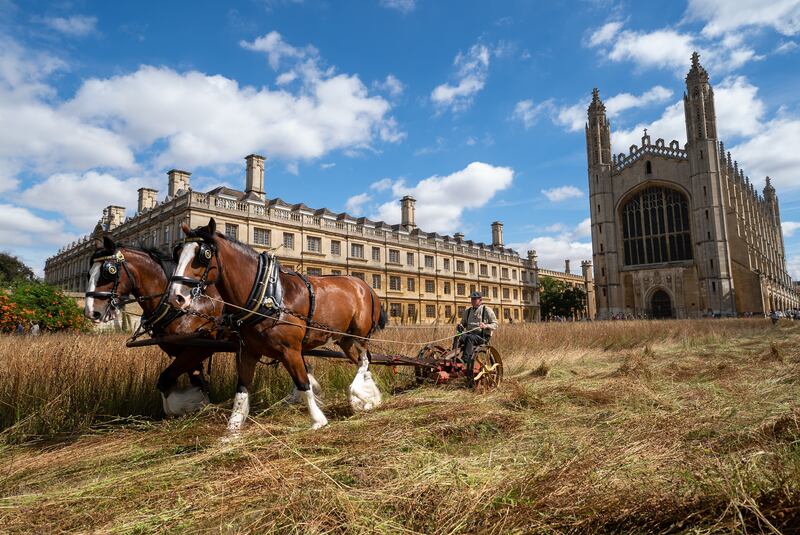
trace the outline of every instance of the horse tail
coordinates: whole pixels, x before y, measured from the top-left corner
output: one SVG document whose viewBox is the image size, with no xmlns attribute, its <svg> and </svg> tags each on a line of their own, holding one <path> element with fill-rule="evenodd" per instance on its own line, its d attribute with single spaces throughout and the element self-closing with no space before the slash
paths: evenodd
<svg viewBox="0 0 800 535">
<path fill-rule="evenodd" d="M 380 305 L 380 309 L 379 318 L 377 325 L 377 330 L 380 330 L 385 328 L 388 322 L 388 316 L 385 310 L 382 305 Z"/>
<path fill-rule="evenodd" d="M 371 298 L 372 312 L 372 324 L 368 336 L 369 337 L 376 331 L 384 329 L 388 322 L 388 317 L 374 290 L 368 286 Z M 378 310 L 378 316 L 376 321 L 375 317 L 375 309 L 377 304 Z"/>
</svg>

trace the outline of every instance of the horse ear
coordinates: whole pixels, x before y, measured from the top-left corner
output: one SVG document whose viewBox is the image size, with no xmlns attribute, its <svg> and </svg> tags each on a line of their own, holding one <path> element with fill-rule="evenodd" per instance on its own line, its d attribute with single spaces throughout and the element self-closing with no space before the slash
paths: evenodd
<svg viewBox="0 0 800 535">
<path fill-rule="evenodd" d="M 106 236 L 104 236 L 103 241 L 103 247 L 107 250 L 112 251 L 116 249 L 116 246 L 114 242 L 110 237 Z"/>
<path fill-rule="evenodd" d="M 188 224 L 184 222 L 184 223 L 181 224 L 181 228 L 184 234 L 188 236 L 191 231 L 191 230 Z"/>
<path fill-rule="evenodd" d="M 216 231 L 216 223 L 214 218 L 212 217 L 209 222 L 207 227 L 210 234 L 214 235 Z"/>
</svg>

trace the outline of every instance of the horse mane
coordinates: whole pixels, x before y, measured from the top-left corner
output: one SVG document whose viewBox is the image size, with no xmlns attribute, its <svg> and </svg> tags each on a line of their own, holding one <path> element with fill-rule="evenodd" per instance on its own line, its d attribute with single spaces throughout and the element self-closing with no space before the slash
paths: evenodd
<svg viewBox="0 0 800 535">
<path fill-rule="evenodd" d="M 186 236 L 190 238 L 200 238 L 207 241 L 215 239 L 221 239 L 226 241 L 232 245 L 238 251 L 252 258 L 258 257 L 258 253 L 250 246 L 234 238 L 229 237 L 219 232 L 215 232 L 213 235 L 208 231 L 207 227 L 198 227 L 191 230 Z"/>
</svg>

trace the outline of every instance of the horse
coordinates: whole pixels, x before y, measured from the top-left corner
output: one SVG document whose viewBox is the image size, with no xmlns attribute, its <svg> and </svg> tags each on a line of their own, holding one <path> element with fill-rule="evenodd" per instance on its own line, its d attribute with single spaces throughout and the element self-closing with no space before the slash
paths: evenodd
<svg viewBox="0 0 800 535">
<path fill-rule="evenodd" d="M 144 313 L 141 321 L 157 336 L 197 333 L 203 333 L 210 337 L 216 337 L 218 320 L 222 313 L 222 306 L 211 300 L 201 304 L 196 313 L 191 314 L 171 308 L 164 298 L 169 280 L 176 264 L 159 250 L 117 245 L 108 236 L 101 241 L 95 239 L 95 251 L 90 260 L 89 277 L 83 314 L 95 324 L 111 321 L 117 318 L 126 296 L 133 295 L 133 300 L 140 304 Z M 202 363 L 213 355 L 213 350 L 200 347 L 189 347 L 176 344 L 160 343 L 159 348 L 175 359 L 160 375 L 156 385 L 161 394 L 164 412 L 168 416 L 177 416 L 196 411 L 209 403 L 208 386 L 203 375 Z M 174 389 L 178 379 L 184 373 L 188 374 L 192 386 L 184 390 Z M 217 295 L 213 288 L 208 292 Z"/>
<path fill-rule="evenodd" d="M 312 422 L 311 429 L 319 429 L 329 422 L 318 406 L 311 386 L 315 381 L 305 366 L 303 352 L 334 341 L 358 369 L 350 389 L 350 402 L 354 410 L 369 410 L 381 405 L 381 394 L 369 370 L 368 341 L 374 332 L 385 327 L 387 316 L 372 288 L 359 278 L 347 276 L 308 276 L 280 269 L 277 259 L 266 253 L 259 254 L 250 247 L 216 232 L 216 222 L 212 217 L 207 225 L 191 229 L 184 223 L 182 229 L 186 237 L 169 291 L 169 303 L 182 310 L 190 310 L 213 285 L 227 305 L 238 313 L 234 319 L 240 331 L 241 340 L 248 351 L 238 361 L 238 382 L 232 418 L 245 419 L 249 411 L 249 391 L 258 359 L 263 354 L 279 361 L 286 369 L 307 406 Z"/>
</svg>

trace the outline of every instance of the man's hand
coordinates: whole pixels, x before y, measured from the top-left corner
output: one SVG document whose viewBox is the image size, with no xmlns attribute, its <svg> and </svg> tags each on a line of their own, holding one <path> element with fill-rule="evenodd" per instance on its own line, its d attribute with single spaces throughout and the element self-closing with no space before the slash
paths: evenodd
<svg viewBox="0 0 800 535">
<path fill-rule="evenodd" d="M 479 325 L 480 329 L 485 329 L 489 326 L 488 325 L 482 322 Z"/>
</svg>

